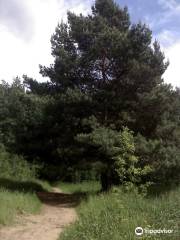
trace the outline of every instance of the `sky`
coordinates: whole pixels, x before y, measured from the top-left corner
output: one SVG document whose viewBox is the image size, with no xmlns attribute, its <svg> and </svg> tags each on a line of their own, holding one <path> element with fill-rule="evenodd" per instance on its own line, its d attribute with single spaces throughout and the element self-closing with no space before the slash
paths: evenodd
<svg viewBox="0 0 180 240">
<path fill-rule="evenodd" d="M 0 0 L 0 78 L 5 80 L 11 82 L 14 77 L 25 74 L 38 80 L 39 81 L 43 81 L 42 77 L 39 73 L 39 64 L 47 66 L 53 62 L 51 51 L 50 38 L 53 33 L 58 22 L 66 21 L 66 17 L 67 9 L 78 14 L 82 13 L 85 15 L 91 12 L 91 6 L 95 0 L 20 0 Z M 180 63 L 179 59 L 180 53 L 180 0 L 115 0 L 121 7 L 128 6 L 132 22 L 136 22 L 140 21 L 145 23 L 150 27 L 153 32 L 153 38 L 159 41 L 167 59 L 170 61 L 170 65 L 163 77 L 166 83 L 170 83 L 174 86 L 180 87 Z"/>
</svg>

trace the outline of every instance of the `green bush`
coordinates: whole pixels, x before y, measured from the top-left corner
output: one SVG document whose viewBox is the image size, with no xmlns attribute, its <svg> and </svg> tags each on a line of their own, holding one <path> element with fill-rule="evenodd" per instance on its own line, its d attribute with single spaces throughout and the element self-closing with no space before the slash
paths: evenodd
<svg viewBox="0 0 180 240">
<path fill-rule="evenodd" d="M 95 158 L 100 160 L 104 167 L 101 171 L 101 181 L 103 190 L 107 190 L 113 184 L 123 184 L 127 182 L 138 183 L 141 181 L 141 175 L 145 175 L 147 171 L 147 165 L 142 168 L 137 164 L 139 160 L 135 154 L 135 147 L 133 133 L 127 128 L 123 128 L 122 131 L 117 131 L 113 129 L 104 127 L 95 127 L 91 133 L 87 134 L 78 134 L 77 139 L 80 143 L 84 143 L 85 149 L 87 148 L 89 153 L 93 152 Z"/>
<path fill-rule="evenodd" d="M 162 139 L 148 139 L 139 134 L 135 137 L 136 156 L 137 155 L 139 159 L 139 164 L 142 169 L 145 166 L 149 166 L 149 172 L 147 168 L 146 174 L 145 174 L 141 176 L 141 180 L 143 183 L 150 182 L 151 182 L 157 185 L 174 185 L 179 184 L 180 180 L 180 150 L 178 146 Z"/>
<path fill-rule="evenodd" d="M 0 147 L 0 178 L 11 178 L 20 180 L 31 179 L 36 177 L 36 167 L 35 165 L 31 165 L 21 156 L 7 152 L 4 146 L 2 144 Z"/>
</svg>

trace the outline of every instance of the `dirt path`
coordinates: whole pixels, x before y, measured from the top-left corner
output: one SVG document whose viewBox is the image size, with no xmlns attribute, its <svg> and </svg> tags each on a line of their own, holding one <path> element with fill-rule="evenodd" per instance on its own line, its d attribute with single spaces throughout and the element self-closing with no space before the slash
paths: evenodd
<svg viewBox="0 0 180 240">
<path fill-rule="evenodd" d="M 4 227 L 0 229 L 0 240 L 57 240 L 59 235 L 67 225 L 73 222 L 76 218 L 76 214 L 74 208 L 78 200 L 76 196 L 68 194 L 61 193 L 58 188 L 54 188 L 52 193 L 38 193 L 39 198 L 43 203 L 42 212 L 38 215 L 31 215 L 19 217 L 17 224 L 11 227 Z"/>
</svg>

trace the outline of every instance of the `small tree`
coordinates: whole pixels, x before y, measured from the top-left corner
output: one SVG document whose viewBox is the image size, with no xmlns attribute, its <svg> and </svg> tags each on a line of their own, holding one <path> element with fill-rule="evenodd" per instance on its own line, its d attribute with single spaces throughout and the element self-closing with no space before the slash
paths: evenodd
<svg viewBox="0 0 180 240">
<path fill-rule="evenodd" d="M 101 127 L 96 127 L 91 133 L 87 134 L 78 134 L 77 140 L 85 145 L 87 150 L 88 148 L 89 154 L 94 154 L 95 159 L 99 159 L 104 165 L 101 171 L 101 177 L 102 189 L 105 190 L 109 189 L 112 183 L 121 184 L 129 181 L 135 183 L 139 181 L 139 177 L 140 169 L 137 167 L 138 159 L 135 155 L 135 149 L 133 136 L 131 131 L 127 130 L 129 129 L 124 127 L 122 131 L 117 131 L 109 128 Z M 89 146 L 87 149 L 87 145 Z"/>
</svg>

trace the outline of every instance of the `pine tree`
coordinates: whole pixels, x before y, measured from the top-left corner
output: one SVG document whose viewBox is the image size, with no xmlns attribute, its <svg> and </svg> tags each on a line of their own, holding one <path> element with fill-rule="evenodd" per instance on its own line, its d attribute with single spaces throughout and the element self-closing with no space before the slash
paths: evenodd
<svg viewBox="0 0 180 240">
<path fill-rule="evenodd" d="M 162 172 L 170 159 L 170 154 L 175 153 L 180 145 L 178 140 L 179 132 L 179 93 L 174 91 L 170 86 L 164 84 L 162 76 L 167 68 L 169 63 L 165 61 L 165 57 L 158 42 L 152 40 L 152 33 L 148 26 L 140 22 L 135 24 L 131 23 L 127 7 L 122 8 L 112 0 L 96 0 L 92 8 L 92 13 L 86 16 L 78 15 L 71 12 L 67 12 L 68 18 L 67 23 L 60 22 L 51 38 L 52 50 L 52 54 L 54 58 L 54 63 L 48 67 L 44 66 L 40 66 L 40 71 L 43 76 L 49 77 L 50 82 L 42 85 L 36 83 L 35 81 L 26 79 L 26 84 L 30 86 L 32 93 L 49 95 L 53 98 L 47 110 L 47 117 L 49 124 L 46 125 L 51 143 L 51 152 L 53 152 L 53 158 L 64 162 L 68 165 L 72 165 L 82 157 L 88 159 L 88 150 L 84 156 L 76 136 L 80 134 L 89 134 L 93 133 L 94 125 L 98 124 L 99 128 L 113 130 L 119 132 L 126 126 L 134 132 L 138 145 L 136 152 L 140 160 L 140 166 L 145 167 L 146 163 L 146 155 L 148 155 L 148 164 L 153 166 L 157 159 L 162 163 L 159 170 L 160 176 L 166 176 L 167 171 Z M 152 143 L 152 150 L 147 153 L 143 149 L 148 143 Z M 155 157 L 154 150 L 156 145 L 162 148 Z M 172 129 L 178 130 L 178 134 L 174 132 L 171 138 L 169 134 Z M 168 160 L 163 162 L 164 154 L 168 153 Z M 168 149 L 175 141 L 177 148 Z M 156 170 L 151 178 L 155 180 Z M 107 163 L 102 157 L 101 161 Z M 174 118 L 169 116 L 174 113 Z M 175 166 L 179 164 L 177 159 Z M 174 172 L 172 167 L 170 173 Z"/>
</svg>

